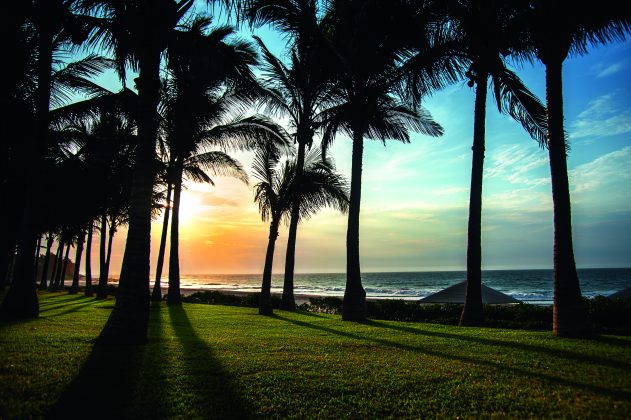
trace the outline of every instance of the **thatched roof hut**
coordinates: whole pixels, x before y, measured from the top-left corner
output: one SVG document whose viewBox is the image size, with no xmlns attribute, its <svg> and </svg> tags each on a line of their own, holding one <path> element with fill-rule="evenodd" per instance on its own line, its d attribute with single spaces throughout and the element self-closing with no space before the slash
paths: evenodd
<svg viewBox="0 0 631 420">
<path fill-rule="evenodd" d="M 463 281 L 426 297 L 420 300 L 419 303 L 465 303 L 466 287 L 466 281 Z M 520 301 L 508 295 L 486 286 L 482 284 L 482 302 L 485 304 L 502 304 L 519 303 Z"/>
</svg>

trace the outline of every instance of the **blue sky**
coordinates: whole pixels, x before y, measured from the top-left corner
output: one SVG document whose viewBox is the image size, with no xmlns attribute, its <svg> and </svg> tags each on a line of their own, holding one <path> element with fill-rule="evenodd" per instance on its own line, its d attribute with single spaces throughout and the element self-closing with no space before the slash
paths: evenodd
<svg viewBox="0 0 631 420">
<path fill-rule="evenodd" d="M 474 92 L 464 81 L 426 98 L 424 105 L 445 129 L 445 136 L 434 138 L 413 134 L 411 144 L 365 142 L 360 240 L 362 271 L 400 271 L 464 269 L 466 261 L 466 235 L 470 174 Z M 631 267 L 631 66 L 631 42 L 627 42 L 591 49 L 589 55 L 567 59 L 564 68 L 565 127 L 570 137 L 571 149 L 568 160 L 570 175 L 576 260 L 579 267 Z M 486 152 L 483 197 L 483 269 L 523 268 L 548 268 L 552 266 L 553 236 L 551 192 L 547 151 L 527 136 L 519 124 L 498 112 L 490 94 L 487 106 Z M 260 221 L 250 188 L 233 180 L 220 178 L 215 188 L 205 185 L 189 185 L 183 196 L 181 240 L 182 273 L 220 273 L 261 272 L 267 238 L 267 226 Z M 346 216 L 326 210 L 302 224 L 299 230 L 296 270 L 300 272 L 341 272 L 345 266 Z M 538 64 L 517 67 L 518 74 L 529 88 L 544 101 L 545 95 L 544 68 Z M 334 143 L 332 153 L 339 171 L 350 177 L 351 141 L 341 135 Z M 282 272 L 287 231 L 282 229 L 277 245 L 274 272 Z M 255 31 L 278 53 L 283 50 L 283 41 L 267 28 Z M 119 234 L 113 257 L 113 271 L 122 256 L 124 234 Z M 160 220 L 154 224 L 152 256 L 154 260 L 160 231 Z M 112 89 L 116 85 L 111 74 L 99 79 Z M 246 169 L 251 164 L 251 154 L 238 154 Z"/>
</svg>

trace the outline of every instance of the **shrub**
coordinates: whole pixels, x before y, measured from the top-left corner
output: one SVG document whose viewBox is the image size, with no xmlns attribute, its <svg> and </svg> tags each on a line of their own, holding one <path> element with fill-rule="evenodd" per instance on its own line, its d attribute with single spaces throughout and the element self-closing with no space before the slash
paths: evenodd
<svg viewBox="0 0 631 420">
<path fill-rule="evenodd" d="M 252 307 L 258 307 L 259 305 L 260 293 L 239 295 L 235 295 L 227 294 L 216 291 L 201 291 L 188 295 L 182 296 L 182 301 L 191 303 L 214 304 L 231 306 Z M 277 296 L 272 295 L 272 306 L 276 309 L 280 308 L 281 299 Z"/>
</svg>

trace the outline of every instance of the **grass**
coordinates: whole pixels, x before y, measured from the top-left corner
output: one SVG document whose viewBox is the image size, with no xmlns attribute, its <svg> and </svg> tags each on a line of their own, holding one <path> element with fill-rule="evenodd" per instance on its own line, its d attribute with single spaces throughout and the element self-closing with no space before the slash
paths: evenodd
<svg viewBox="0 0 631 420">
<path fill-rule="evenodd" d="M 372 321 L 362 324 L 342 322 L 337 315 L 279 312 L 271 317 L 258 316 L 255 308 L 189 304 L 174 308 L 159 304 L 152 306 L 148 344 L 142 346 L 120 347 L 94 347 L 93 341 L 106 321 L 114 302 L 58 293 L 40 294 L 41 316 L 37 320 L 0 324 L 0 418 L 67 417 L 74 413 L 83 417 L 133 418 L 142 417 L 218 418 L 273 417 L 369 418 L 400 417 L 627 417 L 631 411 L 631 337 L 602 336 L 594 340 L 559 339 L 546 332 L 477 328 L 462 328 L 433 324 Z"/>
</svg>

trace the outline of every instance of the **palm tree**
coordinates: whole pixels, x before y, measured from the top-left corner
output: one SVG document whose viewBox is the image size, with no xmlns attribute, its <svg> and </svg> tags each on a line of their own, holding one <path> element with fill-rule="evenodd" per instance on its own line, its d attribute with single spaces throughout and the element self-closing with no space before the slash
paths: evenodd
<svg viewBox="0 0 631 420">
<path fill-rule="evenodd" d="M 284 130 L 264 117 L 256 116 L 230 118 L 230 114 L 247 101 L 255 98 L 259 89 L 251 69 L 257 62 L 256 54 L 250 43 L 239 40 L 229 42 L 225 39 L 234 33 L 231 27 L 220 27 L 207 32 L 212 20 L 198 16 L 189 25 L 177 33 L 168 49 L 168 77 L 165 82 L 165 93 L 161 107 L 166 135 L 173 161 L 173 202 L 170 244 L 168 304 L 180 304 L 179 241 L 179 208 L 183 177 L 213 183 L 204 170 L 220 175 L 234 176 L 246 182 L 247 177 L 238 163 L 222 151 L 213 150 L 219 148 L 248 150 L 272 142 L 286 144 Z M 217 57 L 212 62 L 208 57 Z"/>
<path fill-rule="evenodd" d="M 448 19 L 449 43 L 453 49 L 453 53 L 461 62 L 461 66 L 468 67 L 466 74 L 470 88 L 475 86 L 475 97 L 472 165 L 469 209 L 467 255 L 467 288 L 465 302 L 459 325 L 478 325 L 482 319 L 481 274 L 481 231 L 483 166 L 484 162 L 486 103 L 490 76 L 494 95 L 500 112 L 505 112 L 521 123 L 528 133 L 543 145 L 545 141 L 545 109 L 538 99 L 525 87 L 516 74 L 507 68 L 503 58 L 515 50 L 518 41 L 515 37 L 514 10 L 508 2 L 503 2 L 468 0 L 455 0 L 442 3 L 444 17 Z"/>
<path fill-rule="evenodd" d="M 42 290 L 46 290 L 48 286 L 48 273 L 50 258 L 50 254 L 54 238 L 53 233 L 50 229 L 47 236 L 45 255 L 40 280 L 39 288 Z"/>
<path fill-rule="evenodd" d="M 93 220 L 89 220 L 87 227 L 87 234 L 86 243 L 85 250 L 86 248 L 85 263 L 85 291 L 84 293 L 86 297 L 92 297 L 93 295 L 92 277 L 91 262 L 92 239 L 94 226 L 93 225 Z"/>
<path fill-rule="evenodd" d="M 82 5 L 86 10 L 90 10 L 99 26 L 91 38 L 92 45 L 99 45 L 114 53 L 123 81 L 126 63 L 140 74 L 136 80 L 139 95 L 138 146 L 132 182 L 131 203 L 129 214 L 129 227 L 117 294 L 115 307 L 99 337 L 101 343 L 136 343 L 145 341 L 149 311 L 149 263 L 153 189 L 155 170 L 154 162 L 158 127 L 157 109 L 159 101 L 160 81 L 160 58 L 179 21 L 193 5 L 194 0 L 143 0 L 139 1 L 125 0 L 114 2 L 103 0 L 84 0 Z"/>
<path fill-rule="evenodd" d="M 162 207 L 164 208 L 163 223 L 162 227 L 160 244 L 158 254 L 155 280 L 151 296 L 152 301 L 162 301 L 161 280 L 163 267 L 167 236 L 169 224 L 169 219 L 171 211 L 172 183 L 170 173 L 174 162 L 168 158 L 169 162 L 165 165 L 163 177 L 164 176 L 163 182 L 167 184 L 167 189 L 165 197 L 165 203 Z"/>
<path fill-rule="evenodd" d="M 33 73 L 37 80 L 36 88 L 32 91 L 33 95 L 32 101 L 35 126 L 31 137 L 26 135 L 28 158 L 21 157 L 29 162 L 28 169 L 23 171 L 24 196 L 13 283 L 0 307 L 0 318 L 28 318 L 38 316 L 39 308 L 35 286 L 34 259 L 35 254 L 37 182 L 42 174 L 45 152 L 46 150 L 52 87 L 52 73 L 54 61 L 54 55 L 59 49 L 72 43 L 81 44 L 86 34 L 84 22 L 73 12 L 73 1 L 67 0 L 42 1 L 38 0 L 19 9 L 23 12 L 17 20 L 17 27 L 21 27 L 26 23 L 35 34 L 35 50 L 37 59 Z"/>
<path fill-rule="evenodd" d="M 51 126 L 56 129 L 55 135 L 68 144 L 67 148 L 75 151 L 71 153 L 78 165 L 72 175 L 76 181 L 76 193 L 83 197 L 73 206 L 73 210 L 83 210 L 83 214 L 77 214 L 72 222 L 80 221 L 83 226 L 89 223 L 92 229 L 94 218 L 100 219 L 101 230 L 100 241 L 100 272 L 97 293 L 98 298 L 103 299 L 107 297 L 107 283 L 112 245 L 112 241 L 118 225 L 126 223 L 127 209 L 129 202 L 131 173 L 135 155 L 136 143 L 135 130 L 137 95 L 128 89 L 124 89 L 117 93 L 102 91 L 99 96 L 55 109 L 51 114 Z M 91 265 L 87 264 L 86 275 L 90 275 L 88 294 L 92 293 Z M 88 234 L 88 246 L 91 252 L 91 228 Z"/>
<path fill-rule="evenodd" d="M 292 39 L 288 47 L 292 52 L 288 67 L 272 54 L 260 39 L 256 38 L 263 52 L 265 63 L 263 78 L 267 79 L 264 85 L 265 94 L 262 98 L 269 112 L 289 117 L 289 122 L 295 142 L 298 146 L 296 169 L 297 183 L 302 176 L 306 150 L 312 146 L 314 133 L 319 126 L 318 110 L 326 106 L 327 98 L 328 78 L 323 66 L 317 63 L 326 56 L 322 53 L 324 48 L 321 23 L 318 18 L 317 2 L 313 0 L 260 0 L 253 3 L 247 13 L 253 27 L 271 23 L 276 28 Z M 295 253 L 298 223 L 300 212 L 298 199 L 292 205 L 288 236 L 281 307 L 286 310 L 295 310 L 294 283 Z"/>
<path fill-rule="evenodd" d="M 235 160 L 225 153 L 220 151 L 208 151 L 194 154 L 188 157 L 182 164 L 175 174 L 170 241 L 169 270 L 169 285 L 167 299 L 167 305 L 181 305 L 179 258 L 179 215 L 181 192 L 184 178 L 197 182 L 203 182 L 215 185 L 213 181 L 205 172 L 209 172 L 216 176 L 227 176 L 234 177 L 247 184 L 247 175 L 243 170 L 239 162 Z"/>
<path fill-rule="evenodd" d="M 263 315 L 272 315 L 271 292 L 271 280 L 273 260 L 275 245 L 281 221 L 289 217 L 294 202 L 299 200 L 300 208 L 300 218 L 304 220 L 326 206 L 334 207 L 345 213 L 348 208 L 348 192 L 346 180 L 335 172 L 334 167 L 331 161 L 323 158 L 316 149 L 306 156 L 302 176 L 298 184 L 297 161 L 287 161 L 278 169 L 274 169 L 278 166 L 279 158 L 277 153 L 269 148 L 257 151 L 253 164 L 254 176 L 260 181 L 255 186 L 255 196 L 254 201 L 258 203 L 263 222 L 270 220 L 269 237 L 265 260 L 261 292 L 259 303 L 259 313 Z"/>
<path fill-rule="evenodd" d="M 571 204 L 567 168 L 567 147 L 563 119 L 562 64 L 568 56 L 587 54 L 589 45 L 596 45 L 623 39 L 631 30 L 631 13 L 626 2 L 607 1 L 599 2 L 597 6 L 554 0 L 542 1 L 534 0 L 528 2 L 522 13 L 527 38 L 531 41 L 532 47 L 531 53 L 545 65 L 546 74 L 547 134 L 546 142 L 549 152 L 554 214 L 554 294 L 553 327 L 554 334 L 560 336 L 585 336 L 592 333 L 586 311 L 583 305 L 579 281 L 574 257 L 571 222 Z"/>
<path fill-rule="evenodd" d="M 71 286 L 69 290 L 69 294 L 74 294 L 78 293 L 79 287 L 79 273 L 82 255 L 84 247 L 86 233 L 84 229 L 81 229 L 78 234 L 77 239 L 77 244 L 75 256 L 73 276 L 73 280 Z"/>
<path fill-rule="evenodd" d="M 390 25 L 406 26 L 408 11 L 403 3 L 381 0 L 361 1 L 360 0 L 330 2 L 326 19 L 329 26 L 330 51 L 336 85 L 332 94 L 337 97 L 338 104 L 322 112 L 327 125 L 323 134 L 322 146 L 325 153 L 336 133 L 341 131 L 351 137 L 353 143 L 352 158 L 352 168 L 346 244 L 347 248 L 347 278 L 343 304 L 343 320 L 365 320 L 366 312 L 365 292 L 361 282 L 359 246 L 359 219 L 361 195 L 361 183 L 364 137 L 385 142 L 388 138 L 409 143 L 408 128 L 432 136 L 442 135 L 442 129 L 423 108 L 397 95 L 401 81 L 401 58 L 407 51 L 408 41 L 399 37 L 400 33 Z M 392 17 L 384 20 L 384 16 Z"/>
</svg>

